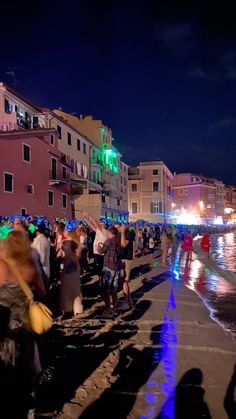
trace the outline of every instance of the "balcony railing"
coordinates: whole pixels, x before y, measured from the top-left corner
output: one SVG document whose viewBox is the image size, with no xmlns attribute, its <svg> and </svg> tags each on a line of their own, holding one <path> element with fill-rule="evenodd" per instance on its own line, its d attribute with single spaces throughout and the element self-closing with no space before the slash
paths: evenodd
<svg viewBox="0 0 236 419">
<path fill-rule="evenodd" d="M 103 166 L 103 161 L 101 159 L 97 158 L 93 158 L 91 161 L 91 165 L 98 165 Z"/>
<path fill-rule="evenodd" d="M 65 184 L 70 182 L 70 175 L 69 173 L 62 170 L 51 170 L 49 173 L 49 183 L 50 185 L 54 185 Z"/>
<path fill-rule="evenodd" d="M 33 117 L 29 115 L 29 117 L 27 118 L 23 116 L 18 113 L 16 113 L 17 125 L 21 127 L 21 128 L 28 129 L 35 129 L 42 128 L 39 124 L 39 122 L 38 117 Z"/>
</svg>

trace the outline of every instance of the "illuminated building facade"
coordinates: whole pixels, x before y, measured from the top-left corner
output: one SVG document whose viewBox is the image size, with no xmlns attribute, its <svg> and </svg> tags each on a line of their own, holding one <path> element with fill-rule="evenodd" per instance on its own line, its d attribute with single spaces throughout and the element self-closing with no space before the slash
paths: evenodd
<svg viewBox="0 0 236 419">
<path fill-rule="evenodd" d="M 212 178 L 194 174 L 192 173 L 183 173 L 181 174 L 175 174 L 173 181 L 173 213 L 178 214 L 184 210 L 188 213 L 200 218 L 204 222 L 213 222 L 218 217 L 223 217 L 224 215 L 225 196 L 224 185 L 222 181 Z"/>
<path fill-rule="evenodd" d="M 225 218 L 227 221 L 234 220 L 235 223 L 236 221 L 236 188 L 235 186 L 225 185 L 225 205 L 224 210 L 225 214 Z"/>
<path fill-rule="evenodd" d="M 55 216 L 62 217 L 71 217 L 70 194 L 70 178 L 69 174 L 70 170 L 69 160 L 61 161 L 61 157 L 57 147 L 57 132 L 52 129 L 27 129 L 29 130 L 0 131 L 0 151 L 2 158 L 0 160 L 0 214 L 4 216 L 18 214 L 27 214 L 45 216 L 52 222 Z M 50 140 L 54 138 L 53 144 Z"/>
<path fill-rule="evenodd" d="M 65 158 L 69 159 L 70 165 L 70 187 L 71 199 L 72 217 L 75 218 L 75 201 L 76 197 L 87 193 L 87 190 L 101 190 L 101 186 L 94 182 L 90 181 L 90 156 L 92 145 L 83 135 L 66 121 L 52 111 L 43 109 L 43 111 L 46 118 L 48 126 L 55 129 L 57 131 L 58 139 L 58 150 L 60 150 L 62 162 Z"/>
<path fill-rule="evenodd" d="M 92 144 L 77 131 L 65 121 L 50 110 L 34 104 L 17 92 L 0 82 L 0 131 L 25 130 L 29 130 L 43 128 L 54 128 L 57 132 L 57 146 L 62 164 L 69 162 L 70 166 L 70 194 L 71 196 L 70 203 L 72 210 L 72 216 L 74 213 L 74 197 L 81 194 L 89 188 L 99 190 L 100 186 L 90 181 L 89 177 L 90 165 L 90 151 Z M 55 136 L 51 134 L 50 142 L 54 147 Z"/>
<path fill-rule="evenodd" d="M 116 220 L 128 220 L 128 202 L 127 195 L 128 173 L 128 167 L 121 159 L 121 155 L 118 150 L 114 147 L 112 133 L 111 129 L 103 124 L 101 120 L 94 120 L 91 116 L 79 117 L 66 113 L 59 109 L 55 109 L 54 113 L 64 120 L 91 142 L 92 146 L 90 150 L 90 163 L 89 180 L 99 186 L 93 190 L 90 188 L 82 195 L 75 196 L 75 214 L 79 214 L 80 209 L 88 211 L 96 218 L 102 216 Z"/>
<path fill-rule="evenodd" d="M 134 221 L 141 219 L 153 222 L 162 222 L 160 223 L 171 221 L 172 201 L 172 181 L 173 175 L 163 161 L 157 160 L 159 161 L 141 162 L 138 167 L 129 167 L 128 190 L 128 195 L 130 219 Z"/>
</svg>

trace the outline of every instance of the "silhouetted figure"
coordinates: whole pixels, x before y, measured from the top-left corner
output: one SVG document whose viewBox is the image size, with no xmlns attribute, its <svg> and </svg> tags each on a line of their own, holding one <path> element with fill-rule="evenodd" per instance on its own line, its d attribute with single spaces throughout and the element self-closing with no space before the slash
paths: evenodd
<svg viewBox="0 0 236 419">
<path fill-rule="evenodd" d="M 229 418 L 231 419 L 235 419 L 236 417 L 236 402 L 235 398 L 236 382 L 236 364 L 235 364 L 233 373 L 227 389 L 226 395 L 224 401 L 224 407 L 226 411 Z"/>
<path fill-rule="evenodd" d="M 175 401 L 175 419 L 199 419 L 203 418 L 210 419 L 211 417 L 208 407 L 204 400 L 204 395 L 205 391 L 202 386 L 203 379 L 203 375 L 201 370 L 197 368 L 194 368 L 187 371 L 183 376 L 178 384 L 176 388 Z"/>
</svg>

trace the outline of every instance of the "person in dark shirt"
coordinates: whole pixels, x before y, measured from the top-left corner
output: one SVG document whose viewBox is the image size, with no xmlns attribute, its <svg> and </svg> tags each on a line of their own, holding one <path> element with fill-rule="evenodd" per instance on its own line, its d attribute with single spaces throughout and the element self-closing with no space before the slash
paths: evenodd
<svg viewBox="0 0 236 419">
<path fill-rule="evenodd" d="M 130 310 L 133 306 L 132 300 L 130 295 L 129 282 L 128 284 L 133 261 L 134 257 L 134 248 L 135 232 L 132 230 L 131 232 L 128 224 L 124 225 L 115 224 L 115 226 L 118 230 L 120 234 L 120 239 L 121 247 L 120 258 L 122 261 L 123 268 L 121 272 L 122 285 L 123 289 L 124 297 L 124 302 L 119 308 L 119 310 L 124 311 Z"/>
<path fill-rule="evenodd" d="M 104 243 L 99 246 L 99 250 L 104 256 L 104 265 L 100 281 L 101 293 L 105 303 L 105 310 L 102 316 L 104 318 L 113 318 L 116 313 L 117 309 L 117 304 L 118 300 L 117 295 L 117 289 L 119 277 L 119 258 L 121 246 L 120 245 L 120 240 L 117 240 L 118 231 L 115 227 L 111 227 L 108 231 L 108 239 Z M 111 310 L 110 301 L 110 294 L 112 298 L 113 307 L 113 311 Z"/>
</svg>

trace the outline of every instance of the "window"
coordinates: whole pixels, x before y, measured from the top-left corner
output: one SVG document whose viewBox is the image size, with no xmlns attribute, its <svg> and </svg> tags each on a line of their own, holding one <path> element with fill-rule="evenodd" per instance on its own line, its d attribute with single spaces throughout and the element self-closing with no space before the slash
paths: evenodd
<svg viewBox="0 0 236 419">
<path fill-rule="evenodd" d="M 62 168 L 62 177 L 65 181 L 67 179 L 67 175 L 66 168 L 64 165 Z"/>
<path fill-rule="evenodd" d="M 62 194 L 62 204 L 63 208 L 67 208 L 67 195 L 66 194 Z"/>
<path fill-rule="evenodd" d="M 185 196 L 188 196 L 188 189 L 185 189 Z"/>
<path fill-rule="evenodd" d="M 178 191 L 178 195 L 181 196 L 185 195 L 184 194 L 184 189 L 179 189 Z"/>
<path fill-rule="evenodd" d="M 57 170 L 57 160 L 53 158 L 52 159 L 51 165 L 52 171 L 51 176 L 53 180 L 56 180 L 57 172 L 56 174 Z"/>
<path fill-rule="evenodd" d="M 132 202 L 132 213 L 135 214 L 137 213 L 137 202 Z"/>
<path fill-rule="evenodd" d="M 51 145 L 54 145 L 54 139 L 55 141 L 54 136 L 52 133 L 50 136 L 50 141 Z"/>
<path fill-rule="evenodd" d="M 75 163 L 73 159 L 71 159 L 71 163 L 70 167 L 71 169 L 71 173 L 74 173 L 74 169 Z"/>
<path fill-rule="evenodd" d="M 76 159 L 75 164 L 75 171 L 76 175 L 80 174 L 78 172 L 78 162 Z"/>
<path fill-rule="evenodd" d="M 5 171 L 4 176 L 4 192 L 13 192 L 13 174 L 9 173 L 6 173 Z"/>
<path fill-rule="evenodd" d="M 57 129 L 58 137 L 60 140 L 62 138 L 61 133 L 62 135 L 61 130 L 61 126 L 57 125 Z"/>
<path fill-rule="evenodd" d="M 87 165 L 84 165 L 83 163 L 83 176 L 84 178 L 88 178 L 88 170 Z"/>
<path fill-rule="evenodd" d="M 23 161 L 27 162 L 31 162 L 31 147 L 29 145 L 23 144 Z"/>
<path fill-rule="evenodd" d="M 71 133 L 67 133 L 67 144 L 71 146 Z"/>
<path fill-rule="evenodd" d="M 77 139 L 77 150 L 80 151 L 81 147 L 80 143 L 80 139 Z"/>
<path fill-rule="evenodd" d="M 87 144 L 83 143 L 83 153 L 86 154 L 86 145 Z"/>
<path fill-rule="evenodd" d="M 61 161 L 64 163 L 66 163 L 66 155 L 63 153 L 61 153 Z"/>
<path fill-rule="evenodd" d="M 28 184 L 27 187 L 27 193 L 33 195 L 34 193 L 34 186 L 32 184 Z"/>
<path fill-rule="evenodd" d="M 6 98 L 5 100 L 5 113 L 10 113 L 10 105 L 8 100 Z"/>
<path fill-rule="evenodd" d="M 53 206 L 54 200 L 54 196 L 52 191 L 48 191 L 48 206 L 51 207 Z"/>
<path fill-rule="evenodd" d="M 33 127 L 34 129 L 39 128 L 39 120 L 38 116 L 33 116 Z"/>
<path fill-rule="evenodd" d="M 131 188 L 132 192 L 137 192 L 137 184 L 131 184 Z"/>
<path fill-rule="evenodd" d="M 150 209 L 152 214 L 157 214 L 159 211 L 159 204 L 155 202 L 152 202 L 150 206 L 151 207 Z"/>
<path fill-rule="evenodd" d="M 25 208 L 21 208 L 21 214 L 22 216 L 26 216 L 27 214 L 27 209 Z"/>
<path fill-rule="evenodd" d="M 159 183 L 157 182 L 153 182 L 153 190 L 154 192 L 158 192 L 159 190 Z"/>
<path fill-rule="evenodd" d="M 153 169 L 153 175 L 158 175 L 159 173 L 158 174 L 158 169 Z"/>
</svg>

